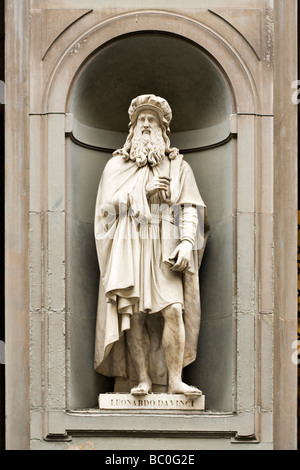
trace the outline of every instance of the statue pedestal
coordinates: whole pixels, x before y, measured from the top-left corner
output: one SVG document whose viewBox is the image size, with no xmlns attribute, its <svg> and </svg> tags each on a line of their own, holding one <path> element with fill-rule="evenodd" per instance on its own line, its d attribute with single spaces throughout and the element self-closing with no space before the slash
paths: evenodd
<svg viewBox="0 0 300 470">
<path fill-rule="evenodd" d="M 194 398 L 188 398 L 182 394 L 166 394 L 152 393 L 138 397 L 134 396 L 129 393 L 106 393 L 99 395 L 99 408 L 107 410 L 166 410 L 189 411 L 204 411 L 205 407 L 205 397 L 204 395 Z"/>
</svg>

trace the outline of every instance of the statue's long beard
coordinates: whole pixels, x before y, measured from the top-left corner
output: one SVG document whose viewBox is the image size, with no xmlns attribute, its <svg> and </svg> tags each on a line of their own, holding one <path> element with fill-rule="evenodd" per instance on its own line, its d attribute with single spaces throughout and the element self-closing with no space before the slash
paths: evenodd
<svg viewBox="0 0 300 470">
<path fill-rule="evenodd" d="M 136 162 L 137 167 L 144 167 L 147 163 L 152 167 L 159 165 L 164 160 L 165 156 L 165 143 L 162 135 L 158 134 L 154 135 L 153 131 L 150 131 L 150 134 L 143 134 L 135 132 L 131 144 L 130 155 L 130 159 Z"/>
</svg>

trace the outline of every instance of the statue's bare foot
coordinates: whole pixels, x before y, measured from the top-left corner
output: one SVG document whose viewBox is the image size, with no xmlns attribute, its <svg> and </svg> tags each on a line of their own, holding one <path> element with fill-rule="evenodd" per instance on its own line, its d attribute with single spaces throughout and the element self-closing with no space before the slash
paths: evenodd
<svg viewBox="0 0 300 470">
<path fill-rule="evenodd" d="M 202 391 L 201 391 L 197 388 L 193 386 L 188 385 L 181 381 L 177 382 L 169 385 L 168 389 L 168 393 L 179 394 L 184 394 L 187 398 L 191 399 L 195 399 L 201 396 L 202 395 Z"/>
<path fill-rule="evenodd" d="M 151 392 L 151 385 L 152 385 L 150 381 L 145 380 L 145 381 L 140 382 L 137 386 L 132 388 L 130 393 L 135 396 L 141 396 L 146 395 Z"/>
</svg>

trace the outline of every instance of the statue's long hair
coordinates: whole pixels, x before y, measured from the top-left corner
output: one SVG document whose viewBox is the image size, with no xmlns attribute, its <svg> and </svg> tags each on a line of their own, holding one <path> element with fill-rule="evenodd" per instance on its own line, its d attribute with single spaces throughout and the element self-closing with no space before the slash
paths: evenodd
<svg viewBox="0 0 300 470">
<path fill-rule="evenodd" d="M 121 155 L 126 162 L 130 159 L 130 151 L 132 143 L 137 116 L 129 125 L 129 133 L 125 142 L 123 148 L 116 150 L 112 155 L 115 156 Z M 170 160 L 175 159 L 178 154 L 179 154 L 179 150 L 175 147 L 171 148 L 170 145 L 170 140 L 167 134 L 167 128 L 164 122 L 163 123 L 160 119 L 162 131 L 162 136 L 164 140 L 165 144 L 165 152 L 167 156 L 168 156 Z"/>
</svg>

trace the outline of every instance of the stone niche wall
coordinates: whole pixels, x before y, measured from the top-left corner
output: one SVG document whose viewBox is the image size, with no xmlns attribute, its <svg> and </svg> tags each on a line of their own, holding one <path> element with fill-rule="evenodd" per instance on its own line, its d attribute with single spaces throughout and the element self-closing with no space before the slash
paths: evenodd
<svg viewBox="0 0 300 470">
<path fill-rule="evenodd" d="M 69 163 L 68 258 L 68 292 L 70 316 L 70 409 L 96 407 L 98 392 L 111 390 L 112 382 L 93 372 L 93 352 L 99 273 L 93 232 L 94 210 L 98 184 L 104 165 L 111 156 L 110 151 L 122 147 L 127 136 L 128 120 L 127 110 L 132 99 L 140 94 L 152 93 L 166 98 L 172 107 L 171 144 L 178 147 L 192 167 L 202 196 L 207 206 L 211 230 L 201 273 L 202 323 L 197 362 L 185 370 L 184 374 L 187 381 L 200 387 L 206 395 L 207 410 L 232 411 L 233 368 L 233 342 L 232 338 L 233 322 L 233 233 L 235 229 L 233 213 L 233 177 L 235 154 L 235 146 L 230 133 L 230 118 L 232 107 L 230 92 L 223 76 L 211 57 L 194 44 L 175 35 L 146 33 L 125 36 L 102 47 L 80 74 L 73 88 L 70 111 L 73 117 L 73 134 L 71 138 Z M 178 65 L 178 55 L 182 59 Z"/>
</svg>

